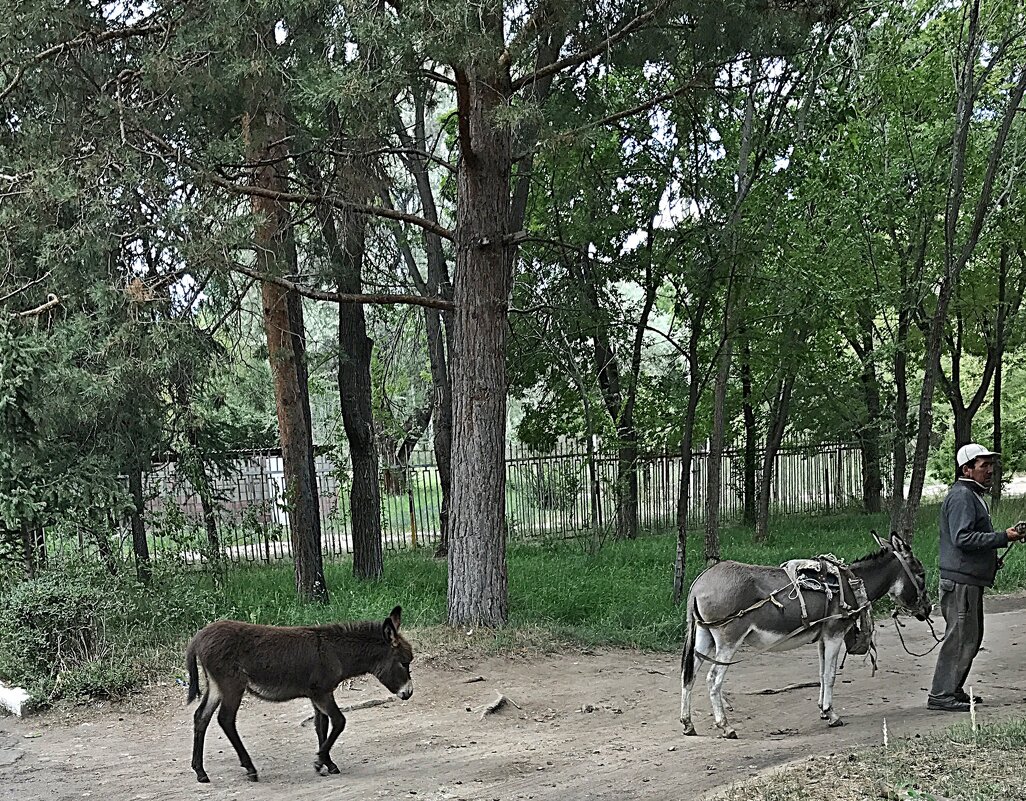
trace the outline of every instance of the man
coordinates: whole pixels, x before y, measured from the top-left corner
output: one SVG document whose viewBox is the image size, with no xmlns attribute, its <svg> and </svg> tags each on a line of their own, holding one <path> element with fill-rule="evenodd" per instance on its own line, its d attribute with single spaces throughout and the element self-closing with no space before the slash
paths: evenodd
<svg viewBox="0 0 1026 801">
<path fill-rule="evenodd" d="M 996 532 L 984 497 L 993 485 L 995 460 L 1001 455 L 973 442 L 959 448 L 956 455 L 956 480 L 943 501 L 940 514 L 940 603 L 946 626 L 943 642 L 940 649 L 927 705 L 929 709 L 948 711 L 969 711 L 970 705 L 964 684 L 983 639 L 983 588 L 992 586 L 998 566 L 997 550 L 1025 537 L 1014 528 Z"/>
</svg>

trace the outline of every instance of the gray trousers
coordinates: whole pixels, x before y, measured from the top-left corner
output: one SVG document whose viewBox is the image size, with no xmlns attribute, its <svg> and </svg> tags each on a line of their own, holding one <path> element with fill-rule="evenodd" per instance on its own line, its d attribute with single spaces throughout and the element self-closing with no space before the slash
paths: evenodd
<svg viewBox="0 0 1026 801">
<path fill-rule="evenodd" d="M 958 583 L 942 578 L 940 588 L 940 604 L 946 626 L 935 669 L 930 696 L 937 698 L 950 698 L 963 688 L 974 659 L 982 644 L 984 624 L 983 601 L 984 587 Z"/>
</svg>

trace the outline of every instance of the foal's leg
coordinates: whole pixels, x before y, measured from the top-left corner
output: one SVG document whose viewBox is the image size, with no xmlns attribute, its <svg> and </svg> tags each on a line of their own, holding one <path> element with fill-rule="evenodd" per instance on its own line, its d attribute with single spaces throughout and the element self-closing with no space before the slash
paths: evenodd
<svg viewBox="0 0 1026 801">
<path fill-rule="evenodd" d="M 330 775 L 340 773 L 338 766 L 330 759 L 330 751 L 337 739 L 344 729 L 346 724 L 346 718 L 336 704 L 333 694 L 329 692 L 325 695 L 311 699 L 322 720 L 325 728 L 329 720 L 331 724 L 331 730 L 322 741 L 320 737 L 320 730 L 318 730 L 319 742 L 319 748 L 314 764 L 315 769 L 318 773 L 325 767 Z"/>
<path fill-rule="evenodd" d="M 843 641 L 843 635 L 834 634 L 829 636 L 825 634 L 822 640 L 822 649 L 823 653 L 821 683 L 821 717 L 827 720 L 830 727 L 843 726 L 843 721 L 832 708 L 832 696 L 839 658 Z"/>
<path fill-rule="evenodd" d="M 692 736 L 697 734 L 691 718 L 691 701 L 694 682 L 702 662 L 699 654 L 711 655 L 711 652 L 715 650 L 715 644 L 709 630 L 696 625 L 695 640 L 695 652 L 693 669 L 691 681 L 685 684 L 682 670 L 682 685 L 680 719 L 683 729 L 683 735 Z"/>
<path fill-rule="evenodd" d="M 328 718 L 314 705 L 314 720 L 315 728 L 318 740 L 318 748 L 322 747 L 328 732 Z"/>
<path fill-rule="evenodd" d="M 222 729 L 235 749 L 240 760 L 241 766 L 245 768 L 249 779 L 254 782 L 258 780 L 257 771 L 250 757 L 241 740 L 236 727 L 236 719 L 238 710 L 241 703 L 245 687 L 233 688 L 229 691 L 225 690 L 221 706 L 218 712 L 218 721 Z"/>
<path fill-rule="evenodd" d="M 191 765 L 197 776 L 198 782 L 209 783 L 209 778 L 204 768 L 203 756 L 205 733 L 212 717 L 221 702 L 220 690 L 215 682 L 208 677 L 207 687 L 194 714 L 194 732 L 192 761 Z"/>
</svg>

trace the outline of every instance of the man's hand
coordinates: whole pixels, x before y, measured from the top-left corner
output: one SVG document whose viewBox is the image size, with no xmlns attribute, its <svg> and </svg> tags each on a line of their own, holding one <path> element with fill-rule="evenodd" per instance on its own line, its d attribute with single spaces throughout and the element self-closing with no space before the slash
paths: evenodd
<svg viewBox="0 0 1026 801">
<path fill-rule="evenodd" d="M 1026 521 L 1021 521 L 1006 530 L 1007 537 L 1010 542 L 1018 541 L 1026 539 Z"/>
</svg>

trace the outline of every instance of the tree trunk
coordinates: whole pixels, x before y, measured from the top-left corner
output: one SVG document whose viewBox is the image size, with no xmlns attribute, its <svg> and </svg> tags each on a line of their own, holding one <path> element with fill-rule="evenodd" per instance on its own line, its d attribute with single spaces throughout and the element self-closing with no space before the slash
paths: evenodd
<svg viewBox="0 0 1026 801">
<path fill-rule="evenodd" d="M 892 532 L 898 531 L 905 501 L 905 477 L 907 466 L 908 420 L 909 407 L 908 394 L 908 336 L 910 328 L 910 311 L 902 308 L 899 312 L 898 334 L 893 359 L 893 366 L 895 386 L 894 419 L 894 431 L 892 443 L 892 473 L 891 480 L 892 492 L 889 527 Z"/>
<path fill-rule="evenodd" d="M 745 525 L 754 526 L 757 520 L 756 496 L 757 464 L 757 442 L 758 436 L 756 416 L 753 401 L 750 341 L 746 330 L 742 329 L 739 333 L 742 344 L 740 371 L 742 391 L 742 406 L 744 426 L 743 477 L 743 521 Z"/>
<path fill-rule="evenodd" d="M 457 70 L 457 101 L 462 160 L 457 182 L 456 265 L 454 286 L 455 324 L 452 370 L 453 418 L 452 502 L 449 546 L 448 623 L 454 626 L 473 624 L 500 626 L 508 620 L 506 549 L 505 446 L 507 399 L 506 352 L 508 324 L 508 305 L 514 250 L 508 239 L 512 158 L 511 131 L 497 118 L 510 95 L 509 61 L 501 63 L 503 22 L 500 9 L 489 5 L 479 10 L 482 25 L 495 46 L 495 56 Z"/>
<path fill-rule="evenodd" d="M 732 345 L 730 298 L 725 321 L 724 338 L 718 358 L 713 401 L 713 420 L 708 459 L 705 534 L 705 563 L 710 565 L 720 560 L 720 544 L 719 535 L 723 453 L 726 435 L 727 401 L 727 391 L 731 361 Z"/>
<path fill-rule="evenodd" d="M 353 573 L 357 579 L 378 579 L 383 573 L 381 527 L 381 507 L 377 452 L 373 420 L 371 389 L 371 363 L 373 343 L 366 333 L 366 322 L 362 304 L 340 303 L 339 308 L 339 359 L 338 380 L 343 421 L 349 446 L 352 470 L 352 483 L 350 506 L 353 542 Z M 362 265 L 364 254 L 364 227 L 360 220 L 350 220 L 346 246 L 343 254 L 346 264 L 336 278 L 339 293 L 358 293 L 362 291 Z"/>
<path fill-rule="evenodd" d="M 323 571 L 319 502 L 314 469 L 314 456 L 305 359 L 305 332 L 300 295 L 275 284 L 266 281 L 262 285 L 263 320 L 267 341 L 269 363 L 274 386 L 286 491 L 285 500 L 289 520 L 297 593 L 302 601 L 328 603 L 328 591 Z M 281 193 L 287 189 L 285 136 L 283 121 L 275 108 L 257 108 L 248 118 L 250 161 L 259 165 L 254 171 L 254 183 L 261 188 Z M 254 233 L 257 270 L 270 275 L 295 273 L 296 253 L 287 210 L 281 203 L 268 198 L 253 197 L 253 208 L 258 217 Z"/>
<path fill-rule="evenodd" d="M 859 434 L 860 447 L 862 454 L 862 483 L 863 507 L 866 512 L 872 514 L 878 513 L 882 510 L 881 496 L 882 486 L 880 461 L 882 404 L 879 380 L 876 373 L 873 322 L 868 314 L 863 314 L 861 319 L 862 337 L 862 353 L 860 357 L 862 362 L 861 380 L 866 408 L 866 422 Z"/>
<path fill-rule="evenodd" d="M 130 495 L 133 502 L 130 514 L 130 523 L 137 578 L 142 584 L 149 584 L 152 573 L 152 568 L 143 515 L 145 511 L 145 499 L 143 487 L 143 474 L 141 464 L 132 464 L 128 473 Z"/>
<path fill-rule="evenodd" d="M 785 433 L 789 411 L 789 404 L 796 376 L 790 373 L 778 382 L 778 387 L 775 396 L 763 459 L 758 499 L 759 503 L 755 535 L 755 541 L 760 542 L 768 541 L 768 526 L 770 498 L 775 462 Z"/>
<path fill-rule="evenodd" d="M 636 539 L 638 534 L 638 501 L 639 495 L 637 434 L 633 427 L 618 431 L 617 470 L 616 525 L 617 537 L 621 539 Z"/>
<path fill-rule="evenodd" d="M 673 586 L 673 603 L 678 606 L 684 596 L 684 587 L 686 575 L 687 542 L 688 528 L 688 515 L 690 506 L 691 474 L 693 459 L 695 421 L 700 393 L 697 378 L 693 376 L 690 384 L 680 448 L 681 466 L 676 516 L 677 528 L 677 539 Z M 697 364 L 697 354 L 692 363 Z M 697 338 L 693 336 L 691 341 L 696 342 Z"/>
</svg>

